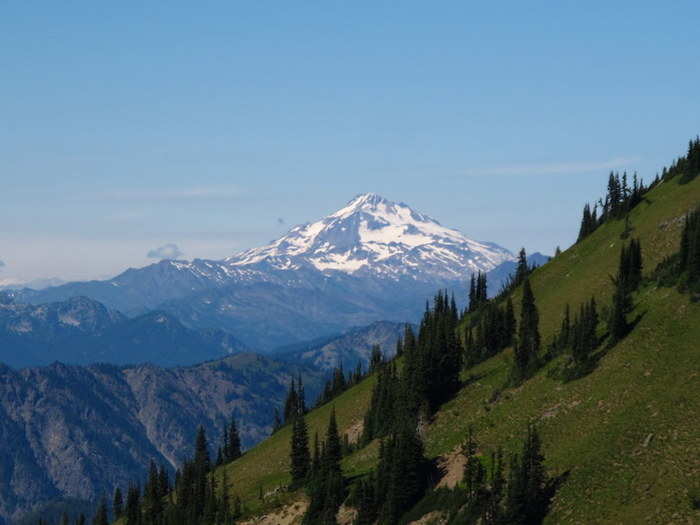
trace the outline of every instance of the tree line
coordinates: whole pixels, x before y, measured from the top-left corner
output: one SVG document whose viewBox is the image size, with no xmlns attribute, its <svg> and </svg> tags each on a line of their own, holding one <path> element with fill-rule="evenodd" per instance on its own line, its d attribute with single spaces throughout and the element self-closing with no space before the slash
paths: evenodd
<svg viewBox="0 0 700 525">
<path fill-rule="evenodd" d="M 215 467 L 235 461 L 242 455 L 239 434 L 236 423 L 234 419 L 226 426 L 215 463 L 211 461 L 208 441 L 204 428 L 200 426 L 196 436 L 193 456 L 185 460 L 181 468 L 176 471 L 172 481 L 166 468 L 150 461 L 147 477 L 142 489 L 138 482 L 131 483 L 124 493 L 120 487 L 115 488 L 111 510 L 103 497 L 92 520 L 92 525 L 108 525 L 110 515 L 115 519 L 123 519 L 126 525 L 232 525 L 242 513 L 242 503 L 239 497 L 231 498 L 229 481 L 225 469 L 220 481 L 212 474 Z M 76 525 L 85 525 L 84 520 Z"/>
</svg>

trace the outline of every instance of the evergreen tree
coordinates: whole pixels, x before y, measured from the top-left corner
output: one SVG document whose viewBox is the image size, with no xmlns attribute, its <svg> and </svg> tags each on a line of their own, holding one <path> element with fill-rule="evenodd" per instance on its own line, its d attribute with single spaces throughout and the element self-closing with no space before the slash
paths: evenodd
<svg viewBox="0 0 700 525">
<path fill-rule="evenodd" d="M 158 469 L 154 461 L 150 460 L 149 471 L 147 482 L 144 489 L 144 501 L 146 521 L 150 524 L 156 523 L 159 519 L 163 510 L 162 503 L 162 496 Z"/>
<path fill-rule="evenodd" d="M 514 455 L 511 459 L 511 464 L 508 485 L 508 492 L 505 513 L 507 523 L 527 525 L 533 523 L 540 523 L 546 514 L 548 502 L 546 495 L 547 478 L 544 468 L 544 457 L 541 450 L 541 442 L 535 426 L 529 425 L 521 456 Z"/>
<path fill-rule="evenodd" d="M 140 488 L 136 485 L 130 485 L 127 492 L 126 509 L 127 525 L 137 525 L 141 523 L 140 500 Z"/>
<path fill-rule="evenodd" d="M 103 497 L 99 504 L 95 515 L 92 521 L 93 525 L 109 525 L 108 513 L 107 504 Z"/>
<path fill-rule="evenodd" d="M 200 425 L 198 428 L 196 440 L 194 462 L 197 468 L 207 473 L 211 468 L 211 464 L 208 443 L 204 427 Z"/>
<path fill-rule="evenodd" d="M 513 371 L 513 381 L 517 383 L 528 377 L 535 369 L 537 365 L 538 356 L 540 345 L 539 322 L 539 316 L 529 279 L 526 278 L 523 284 L 523 293 L 521 306 L 519 330 L 517 343 L 515 347 L 515 367 Z"/>
<path fill-rule="evenodd" d="M 615 344 L 627 335 L 629 327 L 626 315 L 632 311 L 631 293 L 638 288 L 642 277 L 642 261 L 641 246 L 638 240 L 632 239 L 628 247 L 623 245 L 620 255 L 617 275 L 612 280 L 615 288 L 613 296 L 611 314 L 609 322 L 610 338 L 610 343 Z"/>
<path fill-rule="evenodd" d="M 360 480 L 358 487 L 358 513 L 355 521 L 355 525 L 373 525 L 376 521 L 378 517 L 377 496 L 375 491 L 376 483 L 376 478 L 371 474 L 367 480 Z"/>
<path fill-rule="evenodd" d="M 124 505 L 122 492 L 120 487 L 116 487 L 114 494 L 113 501 L 113 511 L 114 515 L 117 519 L 121 518 L 124 512 L 123 504 Z"/>
<path fill-rule="evenodd" d="M 529 274 L 530 273 L 530 269 L 527 262 L 526 250 L 522 247 L 519 253 L 514 282 L 514 286 L 518 286 L 523 283 Z"/>
<path fill-rule="evenodd" d="M 242 454 L 241 449 L 241 442 L 235 418 L 232 418 L 231 422 L 227 429 L 224 430 L 223 459 L 225 463 L 229 463 L 241 457 Z"/>
<path fill-rule="evenodd" d="M 337 523 L 336 514 L 345 497 L 345 483 L 340 465 L 341 455 L 341 443 L 334 408 L 332 410 L 318 469 L 308 484 L 308 490 L 310 498 L 310 503 L 303 519 L 303 525 L 332 525 Z"/>
<path fill-rule="evenodd" d="M 290 471 L 292 479 L 291 488 L 296 488 L 302 486 L 305 482 L 309 473 L 311 459 L 308 446 L 308 431 L 304 415 L 299 413 L 294 419 L 292 423 L 292 434 L 290 448 L 290 462 L 291 464 Z"/>
<path fill-rule="evenodd" d="M 462 453 L 465 457 L 465 463 L 463 479 L 466 489 L 468 498 L 473 501 L 477 499 L 480 491 L 482 490 L 485 479 L 485 472 L 481 462 L 477 456 L 477 444 L 474 436 L 473 427 L 469 426 L 468 433 L 466 442 L 462 446 Z"/>
<path fill-rule="evenodd" d="M 383 362 L 383 355 L 379 346 L 380 345 L 373 345 L 371 350 L 370 365 L 370 373 L 374 373 Z"/>
</svg>

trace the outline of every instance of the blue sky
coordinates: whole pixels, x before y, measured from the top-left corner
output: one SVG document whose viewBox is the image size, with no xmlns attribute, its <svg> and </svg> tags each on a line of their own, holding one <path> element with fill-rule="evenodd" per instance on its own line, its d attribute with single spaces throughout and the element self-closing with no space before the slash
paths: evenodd
<svg viewBox="0 0 700 525">
<path fill-rule="evenodd" d="M 551 253 L 556 245 L 568 246 L 575 237 L 582 204 L 600 195 L 609 169 L 636 171 L 647 179 L 685 149 L 688 139 L 700 132 L 700 37 L 697 32 L 698 2 L 167 2 L 0 2 L 0 262 L 0 280 L 58 276 L 69 279 L 100 277 L 152 262 L 159 248 L 173 243 L 182 256 L 219 258 L 275 238 L 297 223 L 314 220 L 340 207 L 357 193 L 372 191 L 406 203 L 477 239 Z"/>
</svg>

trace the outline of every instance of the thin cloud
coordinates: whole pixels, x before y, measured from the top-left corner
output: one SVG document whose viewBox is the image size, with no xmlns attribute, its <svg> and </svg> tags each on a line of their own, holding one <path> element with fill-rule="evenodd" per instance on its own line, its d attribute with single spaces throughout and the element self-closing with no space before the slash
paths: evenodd
<svg viewBox="0 0 700 525">
<path fill-rule="evenodd" d="M 541 175 L 574 174 L 596 172 L 604 172 L 608 170 L 621 169 L 627 167 L 631 164 L 637 162 L 640 158 L 630 157 L 619 157 L 603 161 L 581 162 L 572 162 L 519 164 L 496 166 L 488 168 L 466 170 L 466 174 L 470 176 L 489 176 L 512 175 Z"/>
<path fill-rule="evenodd" d="M 122 200 L 153 200 L 176 201 L 180 200 L 184 201 L 189 200 L 213 200 L 230 199 L 238 197 L 243 193 L 238 187 L 232 186 L 202 186 L 198 187 L 172 188 L 130 189 L 109 191 L 103 194 L 104 197 Z"/>
<path fill-rule="evenodd" d="M 5 267 L 6 265 L 1 259 L 0 262 L 0 268 Z"/>
<path fill-rule="evenodd" d="M 184 254 L 175 243 L 168 243 L 157 248 L 151 250 L 147 253 L 147 257 L 150 258 L 164 260 L 176 259 Z"/>
</svg>

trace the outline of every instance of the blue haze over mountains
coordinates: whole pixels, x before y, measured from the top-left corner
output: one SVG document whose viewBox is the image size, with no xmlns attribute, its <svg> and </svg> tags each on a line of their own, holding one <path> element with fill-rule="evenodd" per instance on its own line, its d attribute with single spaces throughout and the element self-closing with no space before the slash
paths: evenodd
<svg viewBox="0 0 700 525">
<path fill-rule="evenodd" d="M 270 244 L 217 261 L 198 259 L 191 261 L 164 260 L 142 268 L 128 270 L 110 280 L 69 283 L 36 291 L 27 289 L 12 292 L 16 303 L 40 304 L 65 301 L 76 296 L 84 296 L 101 303 L 111 311 L 121 312 L 120 329 L 131 332 L 139 324 L 150 329 L 157 319 L 166 319 L 182 337 L 209 338 L 201 356 L 173 356 L 169 361 L 151 352 L 147 359 L 160 364 L 188 364 L 225 355 L 212 347 L 270 352 L 279 347 L 334 335 L 378 321 L 416 322 L 421 314 L 425 301 L 441 287 L 454 291 L 459 303 L 464 301 L 469 274 L 478 271 L 491 272 L 490 289 L 495 292 L 511 270 L 515 258 L 511 252 L 493 243 L 474 241 L 401 203 L 394 203 L 374 194 L 362 194 L 351 200 L 347 206 L 316 222 L 294 227 L 284 236 Z M 222 342 L 220 331 L 230 334 L 230 340 Z M 161 317 L 142 317 L 156 310 Z M 132 362 L 126 357 L 113 362 Z M 70 362 L 86 362 L 72 357 Z"/>
<path fill-rule="evenodd" d="M 275 242 L 221 260 L 163 261 L 138 269 L 130 269 L 110 280 L 73 283 L 36 290 L 25 289 L 0 291 L 0 363 L 0 383 L 0 441 L 15 445 L 0 448 L 0 469 L 12 483 L 0 484 L 0 520 L 20 517 L 33 507 L 77 500 L 90 503 L 117 484 L 144 477 L 149 457 L 175 469 L 182 461 L 198 424 L 203 424 L 214 444 L 220 438 L 224 424 L 235 416 L 245 446 L 250 447 L 268 435 L 291 378 L 302 373 L 309 402 L 313 403 L 330 371 L 338 365 L 350 370 L 359 362 L 366 363 L 375 344 L 391 357 L 406 322 L 417 322 L 427 301 L 440 287 L 454 291 L 458 302 L 464 303 L 470 273 L 488 271 L 492 293 L 515 268 L 514 254 L 496 244 L 472 240 L 401 203 L 390 202 L 375 194 L 362 194 L 350 201 L 346 207 L 316 222 L 297 226 Z M 547 259 L 535 253 L 529 262 L 541 264 Z"/>
</svg>

